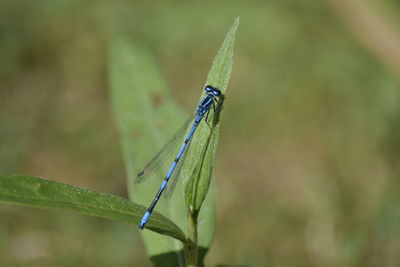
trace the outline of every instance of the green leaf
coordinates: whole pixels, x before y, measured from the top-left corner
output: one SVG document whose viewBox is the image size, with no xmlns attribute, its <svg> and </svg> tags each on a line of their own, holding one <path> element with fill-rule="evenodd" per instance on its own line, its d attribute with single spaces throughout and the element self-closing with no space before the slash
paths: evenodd
<svg viewBox="0 0 400 267">
<path fill-rule="evenodd" d="M 146 206 L 151 203 L 166 173 L 169 164 L 154 174 L 152 178 L 140 184 L 134 184 L 134 179 L 146 164 L 181 126 L 188 116 L 175 104 L 169 94 L 167 87 L 158 70 L 157 65 L 146 49 L 132 44 L 128 39 L 120 37 L 112 42 L 110 53 L 110 67 L 109 71 L 111 87 L 113 113 L 120 133 L 123 153 L 127 172 L 129 195 L 131 199 Z M 171 200 L 167 201 L 163 198 L 158 202 L 156 210 L 173 220 L 182 229 L 186 229 L 186 213 L 182 188 L 178 186 Z M 173 239 L 156 235 L 145 229 L 141 233 L 150 256 L 154 257 L 162 255 L 176 255 L 182 248 L 182 244 Z M 149 223 L 154 219 L 151 215 Z"/>
<path fill-rule="evenodd" d="M 168 169 L 169 163 L 166 168 L 153 175 L 157 178 L 150 179 L 143 183 L 134 185 L 133 181 L 137 175 L 147 163 L 180 127 L 188 116 L 175 104 L 170 96 L 165 83 L 158 70 L 157 65 L 146 49 L 132 44 L 127 38 L 117 38 L 112 44 L 110 52 L 109 77 L 111 88 L 114 117 L 120 131 L 123 151 L 127 172 L 130 198 L 144 205 L 150 204 Z M 187 229 L 187 210 L 185 206 L 184 186 L 190 179 L 196 166 L 199 162 L 203 163 L 201 178 L 205 184 L 199 191 L 199 198 L 194 199 L 203 207 L 198 219 L 203 223 L 198 224 L 198 244 L 202 252 L 200 259 L 201 261 L 212 241 L 215 215 L 215 198 L 213 184 L 210 180 L 211 176 L 216 145 L 218 138 L 218 113 L 214 118 L 212 136 L 202 124 L 197 134 L 200 140 L 193 140 L 185 164 L 182 169 L 183 184 L 177 186 L 171 201 L 162 199 L 158 202 L 156 210 L 169 217 L 182 229 Z M 214 85 L 224 92 L 226 88 L 232 66 L 232 56 L 234 37 L 239 22 L 238 18 L 234 23 L 215 59 L 207 79 L 207 83 Z M 161 262 L 165 259 L 162 255 L 170 255 L 182 249 L 182 244 L 178 243 L 171 239 L 164 238 L 147 231 L 142 232 L 149 255 Z M 208 160 L 198 161 L 200 155 Z M 206 194 L 210 188 L 210 194 Z M 192 114 L 196 111 L 194 107 Z M 202 146 L 205 150 L 201 150 Z"/>
<path fill-rule="evenodd" d="M 43 208 L 53 208 L 69 210 L 73 210 L 84 214 L 106 218 L 128 223 L 138 224 L 142 215 L 146 208 L 130 201 L 112 194 L 102 193 L 57 182 L 41 178 L 24 175 L 12 174 L 0 174 L 0 201 Z M 152 230 L 161 234 L 170 236 L 185 242 L 185 236 L 174 223 L 160 214 L 155 212 L 153 215 L 153 219 L 148 226 Z"/>
<path fill-rule="evenodd" d="M 187 206 L 191 214 L 197 217 L 201 207 L 207 195 L 210 185 L 215 157 L 216 148 L 219 136 L 219 117 L 222 104 L 216 109 L 215 115 L 212 109 L 209 114 L 213 119 L 210 126 L 204 123 L 199 124 L 199 126 L 191 146 L 190 152 L 186 161 L 191 163 L 186 164 L 184 172 L 191 175 L 186 185 L 185 192 L 185 198 Z M 232 68 L 233 60 L 233 53 L 235 36 L 239 23 L 239 17 L 234 22 L 216 56 L 214 60 L 210 71 L 207 78 L 206 84 L 216 87 L 222 91 L 223 95 L 220 100 L 223 102 L 226 90 L 229 80 Z M 205 93 L 201 96 L 204 97 Z"/>
</svg>

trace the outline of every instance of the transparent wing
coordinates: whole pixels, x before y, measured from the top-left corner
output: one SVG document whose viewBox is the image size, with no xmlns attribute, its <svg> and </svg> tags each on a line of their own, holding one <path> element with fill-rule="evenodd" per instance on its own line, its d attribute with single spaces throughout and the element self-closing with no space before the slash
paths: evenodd
<svg viewBox="0 0 400 267">
<path fill-rule="evenodd" d="M 162 167 L 165 161 L 170 154 L 182 140 L 189 126 L 194 119 L 196 114 L 191 116 L 177 132 L 164 146 L 153 158 L 144 168 L 137 176 L 134 183 L 140 183 L 149 178 L 155 172 L 161 167 Z"/>
<path fill-rule="evenodd" d="M 186 158 L 187 152 L 189 149 L 191 142 L 191 140 L 194 138 L 191 138 L 184 152 L 179 161 L 171 178 L 170 179 L 164 192 L 164 198 L 166 199 L 170 199 L 172 196 L 178 180 L 179 180 L 182 167 Z"/>
</svg>

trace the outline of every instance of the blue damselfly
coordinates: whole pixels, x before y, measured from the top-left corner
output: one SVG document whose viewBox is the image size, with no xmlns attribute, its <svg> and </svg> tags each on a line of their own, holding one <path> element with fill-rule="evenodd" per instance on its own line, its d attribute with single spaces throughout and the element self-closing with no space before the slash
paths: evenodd
<svg viewBox="0 0 400 267">
<path fill-rule="evenodd" d="M 197 108 L 196 112 L 193 116 L 189 118 L 183 126 L 167 144 L 163 148 L 145 167 L 136 177 L 135 182 L 139 183 L 145 180 L 161 167 L 163 163 L 171 152 L 173 152 L 175 147 L 187 131 L 188 125 L 192 125 L 191 129 L 184 140 L 182 145 L 177 155 L 165 177 L 161 185 L 152 202 L 142 218 L 139 226 L 140 230 L 144 228 L 152 212 L 164 191 L 165 189 L 165 197 L 170 197 L 174 189 L 179 176 L 180 169 L 183 164 L 184 158 L 190 142 L 200 122 L 203 118 L 205 114 L 207 114 L 206 119 L 211 107 L 215 107 L 215 102 L 219 104 L 218 100 L 221 95 L 221 91 L 212 86 L 209 85 L 204 88 L 207 94 L 201 101 Z M 175 174 L 171 181 L 169 180 L 175 171 Z"/>
</svg>

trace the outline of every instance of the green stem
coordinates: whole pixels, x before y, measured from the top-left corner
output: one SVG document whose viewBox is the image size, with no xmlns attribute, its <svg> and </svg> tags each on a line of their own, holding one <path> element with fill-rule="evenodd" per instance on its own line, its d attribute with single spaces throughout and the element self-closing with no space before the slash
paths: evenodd
<svg viewBox="0 0 400 267">
<path fill-rule="evenodd" d="M 197 267 L 198 259 L 197 237 L 197 218 L 190 213 L 189 215 L 188 222 L 188 240 L 184 247 L 185 257 L 185 265 L 188 267 Z"/>
</svg>

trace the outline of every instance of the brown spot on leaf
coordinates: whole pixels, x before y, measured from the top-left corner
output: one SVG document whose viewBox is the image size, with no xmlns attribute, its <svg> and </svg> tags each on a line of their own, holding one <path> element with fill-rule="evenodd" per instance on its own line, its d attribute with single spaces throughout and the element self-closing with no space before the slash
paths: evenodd
<svg viewBox="0 0 400 267">
<path fill-rule="evenodd" d="M 163 95 L 159 92 L 154 91 L 152 92 L 151 92 L 150 96 L 151 102 L 154 107 L 159 107 L 163 104 L 165 99 L 164 99 Z"/>
</svg>

